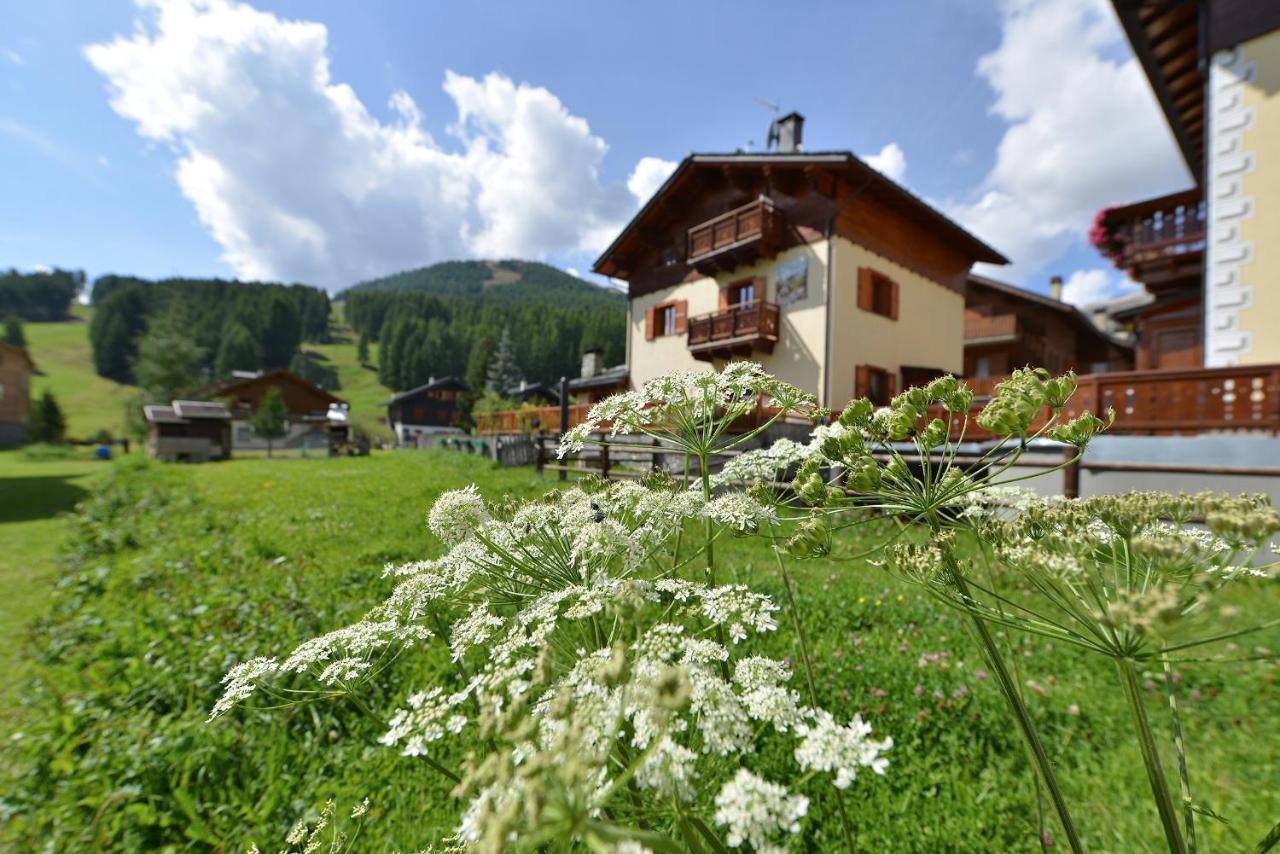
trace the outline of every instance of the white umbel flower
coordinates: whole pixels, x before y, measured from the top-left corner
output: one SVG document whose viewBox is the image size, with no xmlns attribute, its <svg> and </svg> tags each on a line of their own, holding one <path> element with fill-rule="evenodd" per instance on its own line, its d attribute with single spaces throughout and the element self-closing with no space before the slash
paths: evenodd
<svg viewBox="0 0 1280 854">
<path fill-rule="evenodd" d="M 889 761 L 880 754 L 892 747 L 892 738 L 879 741 L 870 739 L 872 728 L 857 715 L 845 726 L 838 725 L 828 711 L 817 710 L 812 723 L 800 723 L 795 730 L 805 738 L 794 753 L 802 769 L 835 773 L 835 787 L 847 789 L 855 779 L 859 768 L 869 768 L 877 774 L 883 774 Z"/>
<path fill-rule="evenodd" d="M 800 831 L 800 819 L 807 813 L 808 799 L 802 795 L 791 795 L 785 787 L 765 780 L 744 768 L 740 768 L 734 778 L 725 784 L 715 798 L 715 823 L 727 828 L 726 841 L 731 848 L 747 844 L 755 851 L 769 854 L 786 851 L 786 847 L 776 840 L 783 834 L 794 834 Z"/>
<path fill-rule="evenodd" d="M 447 491 L 441 494 L 432 507 L 428 514 L 427 522 L 430 529 L 441 541 L 449 545 L 454 545 L 470 538 L 478 528 L 490 520 L 490 516 L 474 483 L 462 489 Z"/>
</svg>

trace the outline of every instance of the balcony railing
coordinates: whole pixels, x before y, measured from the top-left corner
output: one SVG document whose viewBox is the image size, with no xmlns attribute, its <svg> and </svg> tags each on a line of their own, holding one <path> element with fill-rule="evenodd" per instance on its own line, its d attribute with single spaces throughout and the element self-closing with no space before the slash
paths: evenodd
<svg viewBox="0 0 1280 854">
<path fill-rule="evenodd" d="M 1141 281 L 1144 268 L 1153 265 L 1164 267 L 1188 262 L 1199 264 L 1205 246 L 1206 228 L 1206 205 L 1199 190 L 1190 190 L 1110 210 L 1105 217 L 1105 224 L 1110 237 L 1109 247 L 1103 248 L 1119 268 L 1133 271 Z"/>
<path fill-rule="evenodd" d="M 1016 336 L 1019 331 L 1017 314 L 1002 314 L 979 317 L 965 317 L 965 338 L 969 343 L 976 340 L 1001 339 Z"/>
<path fill-rule="evenodd" d="M 560 423 L 560 406 L 545 406 L 475 413 L 476 433 L 500 433 L 504 434 L 527 433 L 535 433 L 541 430 L 556 431 Z M 575 425 L 586 420 L 591 404 L 572 404 L 568 407 L 570 423 Z"/>
<path fill-rule="evenodd" d="M 1220 368 L 1168 369 L 1098 373 L 1079 376 L 1077 390 L 1062 413 L 1067 419 L 1089 412 L 1105 420 L 1109 409 L 1115 409 L 1116 421 L 1109 434 L 1164 435 L 1215 432 L 1280 432 L 1280 365 L 1270 364 Z M 978 397 L 974 404 L 976 413 L 1004 376 L 965 380 Z M 971 423 L 966 435 L 974 440 L 988 437 L 986 433 Z"/>
<path fill-rule="evenodd" d="M 709 360 L 759 352 L 771 353 L 778 339 L 779 325 L 779 310 L 776 304 L 759 300 L 735 305 L 719 311 L 690 318 L 688 322 L 688 348 L 695 358 Z"/>
<path fill-rule="evenodd" d="M 770 198 L 762 196 L 756 200 L 689 229 L 687 263 L 702 272 L 710 274 L 722 269 L 730 269 L 776 252 L 778 240 L 781 234 L 781 219 Z"/>
</svg>

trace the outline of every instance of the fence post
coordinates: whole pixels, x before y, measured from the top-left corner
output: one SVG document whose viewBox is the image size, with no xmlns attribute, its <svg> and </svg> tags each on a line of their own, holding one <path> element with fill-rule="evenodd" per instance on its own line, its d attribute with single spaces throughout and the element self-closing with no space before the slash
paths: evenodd
<svg viewBox="0 0 1280 854">
<path fill-rule="evenodd" d="M 1074 499 L 1079 497 L 1079 480 L 1080 476 L 1079 461 L 1073 461 L 1063 469 L 1063 493 L 1066 498 Z M 1073 447 L 1067 447 L 1064 451 L 1064 456 L 1069 460 L 1077 454 L 1077 449 Z"/>
<path fill-rule="evenodd" d="M 545 431 L 540 430 L 534 439 L 535 445 L 535 471 L 540 477 L 543 473 L 544 465 L 544 447 Z"/>
<path fill-rule="evenodd" d="M 560 406 L 559 423 L 561 437 L 570 430 L 569 419 L 569 382 L 567 377 L 562 376 L 560 380 Z M 558 480 L 563 481 L 567 481 L 567 472 L 562 468 L 558 473 Z"/>
<path fill-rule="evenodd" d="M 601 477 L 604 481 L 609 479 L 610 464 L 609 449 L 608 441 L 604 441 L 601 446 Z"/>
</svg>

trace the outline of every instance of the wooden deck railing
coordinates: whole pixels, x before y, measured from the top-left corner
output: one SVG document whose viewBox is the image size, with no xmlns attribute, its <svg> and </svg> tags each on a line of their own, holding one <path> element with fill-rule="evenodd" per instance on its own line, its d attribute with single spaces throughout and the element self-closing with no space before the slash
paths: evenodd
<svg viewBox="0 0 1280 854">
<path fill-rule="evenodd" d="M 762 196 L 754 201 L 688 229 L 688 242 L 687 263 L 692 266 L 752 242 L 772 243 L 780 231 L 779 217 L 770 198 Z"/>
<path fill-rule="evenodd" d="M 475 415 L 476 432 L 490 434 L 536 433 L 540 430 L 556 432 L 560 425 L 560 406 L 547 406 L 479 413 Z M 590 404 L 570 404 L 569 409 L 570 426 L 585 422 Z"/>
<path fill-rule="evenodd" d="M 1123 269 L 1131 269 L 1173 256 L 1202 251 L 1205 245 L 1206 227 L 1206 206 L 1199 190 L 1190 190 L 1114 209 L 1106 217 L 1113 224 L 1112 230 L 1122 248 L 1114 259 L 1117 266 Z"/>
<path fill-rule="evenodd" d="M 693 348 L 702 345 L 739 339 L 763 338 L 775 342 L 778 336 L 779 320 L 779 309 L 776 304 L 759 300 L 731 306 L 719 311 L 693 317 L 688 320 L 688 347 Z"/>
<path fill-rule="evenodd" d="M 1017 335 L 1019 330 L 1018 318 L 1015 313 L 997 315 L 970 317 L 965 317 L 965 329 L 964 333 L 966 341 L 978 339 L 1000 338 Z"/>
<path fill-rule="evenodd" d="M 1114 434 L 1143 435 L 1193 434 L 1211 432 L 1268 432 L 1280 435 L 1280 364 L 1235 367 L 1115 372 L 1079 376 L 1077 390 L 1064 412 L 1070 418 L 1088 412 L 1105 418 L 1108 408 L 1115 408 L 1116 421 L 1110 432 Z M 965 380 L 980 398 L 975 401 L 975 415 L 1003 376 Z M 985 437 L 972 423 L 966 434 L 976 440 Z"/>
</svg>

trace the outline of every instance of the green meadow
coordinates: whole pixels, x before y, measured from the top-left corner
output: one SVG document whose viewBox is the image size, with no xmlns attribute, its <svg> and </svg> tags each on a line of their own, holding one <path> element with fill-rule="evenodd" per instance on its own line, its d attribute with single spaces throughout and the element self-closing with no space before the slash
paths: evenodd
<svg viewBox="0 0 1280 854">
<path fill-rule="evenodd" d="M 558 482 L 449 451 L 405 451 L 335 459 L 243 459 L 200 466 L 159 466 L 134 458 L 106 465 L 79 458 L 39 460 L 15 451 L 0 454 L 0 567 L 4 581 L 5 773 L 1 845 L 11 850 L 245 850 L 251 843 L 275 851 L 296 819 L 315 815 L 330 796 L 341 811 L 371 798 L 358 850 L 417 850 L 447 838 L 459 809 L 446 782 L 420 762 L 376 745 L 382 728 L 344 700 L 302 704 L 285 710 L 255 706 L 206 724 L 226 669 L 253 656 L 286 653 L 299 641 L 355 620 L 391 590 L 383 565 L 437 555 L 442 548 L 424 526 L 424 513 L 440 491 L 475 482 L 487 497 L 534 497 Z M 848 792 L 859 848 L 868 851 L 1041 851 L 1038 799 L 1020 739 L 962 621 L 927 595 L 861 560 L 840 560 L 866 543 L 840 539 L 831 558 L 795 565 L 800 609 L 813 640 L 821 704 L 844 717 L 858 712 L 895 742 L 886 776 L 861 776 Z M 1090 851 L 1161 851 L 1163 842 L 1113 671 L 1103 663 L 1028 637 L 1004 635 Z M 1245 850 L 1280 819 L 1280 762 L 1271 746 L 1280 743 L 1280 669 L 1269 660 L 1222 666 L 1187 665 L 1177 673 L 1196 799 L 1223 818 L 1199 821 L 1205 850 Z M 453 678 L 448 653 L 434 642 L 396 661 L 375 686 L 374 708 L 391 708 L 410 693 Z M 783 593 L 768 552 L 755 540 L 731 540 L 723 550 L 726 573 L 780 599 Z M 830 788 L 815 780 L 804 789 L 813 802 L 792 850 L 827 850 L 836 844 Z M 796 659 L 786 626 L 754 643 L 761 654 Z M 1156 722 L 1166 721 L 1159 673 L 1150 675 L 1147 710 Z M 1273 590 L 1235 602 L 1247 615 L 1276 610 Z M 445 741 L 435 758 L 456 768 L 467 746 Z M 765 736 L 755 759 L 765 770 L 782 747 Z"/>
</svg>

